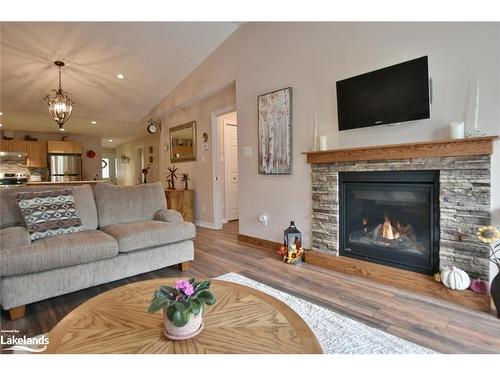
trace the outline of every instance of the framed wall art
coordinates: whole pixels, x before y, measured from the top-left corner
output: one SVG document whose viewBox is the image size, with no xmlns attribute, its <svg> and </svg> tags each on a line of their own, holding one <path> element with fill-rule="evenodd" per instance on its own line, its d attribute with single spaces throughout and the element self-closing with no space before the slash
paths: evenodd
<svg viewBox="0 0 500 375">
<path fill-rule="evenodd" d="M 282 89 L 258 96 L 258 144 L 259 174 L 292 174 L 292 87 Z"/>
</svg>

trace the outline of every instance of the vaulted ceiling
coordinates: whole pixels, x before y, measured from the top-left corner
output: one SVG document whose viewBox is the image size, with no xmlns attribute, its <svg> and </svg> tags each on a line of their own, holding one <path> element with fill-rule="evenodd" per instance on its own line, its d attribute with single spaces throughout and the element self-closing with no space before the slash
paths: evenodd
<svg viewBox="0 0 500 375">
<path fill-rule="evenodd" d="M 62 85 L 76 104 L 72 117 L 65 126 L 67 132 L 72 133 L 100 135 L 103 139 L 114 138 L 114 144 L 145 135 L 145 124 L 138 124 L 139 120 L 235 30 L 240 25 L 229 22 L 107 22 L 19 23 L 1 23 L 0 29 L 1 49 L 0 111 L 4 113 L 1 120 L 4 129 L 50 132 L 57 131 L 57 125 L 49 118 L 43 97 L 57 86 L 58 73 L 53 61 L 61 60 L 66 63 L 62 77 Z M 116 74 L 123 74 L 126 78 L 118 79 Z"/>
</svg>

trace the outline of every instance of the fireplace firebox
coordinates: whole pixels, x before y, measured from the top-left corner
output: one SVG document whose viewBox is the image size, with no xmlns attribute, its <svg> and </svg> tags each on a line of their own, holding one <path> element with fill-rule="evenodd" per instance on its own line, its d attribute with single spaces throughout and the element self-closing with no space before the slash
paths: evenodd
<svg viewBox="0 0 500 375">
<path fill-rule="evenodd" d="M 340 255 L 366 260 L 426 274 L 433 274 L 439 270 L 439 171 L 386 171 L 382 172 L 339 172 L 339 251 Z"/>
</svg>

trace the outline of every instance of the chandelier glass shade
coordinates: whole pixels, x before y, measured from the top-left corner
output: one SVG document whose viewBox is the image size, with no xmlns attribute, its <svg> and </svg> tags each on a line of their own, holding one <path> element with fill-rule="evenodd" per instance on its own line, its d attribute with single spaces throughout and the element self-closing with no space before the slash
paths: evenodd
<svg viewBox="0 0 500 375">
<path fill-rule="evenodd" d="M 61 69 L 65 64 L 61 61 L 57 61 L 53 63 L 59 68 L 59 84 L 58 89 L 53 89 L 51 93 L 46 95 L 44 98 L 48 105 L 48 111 L 52 119 L 58 124 L 60 129 L 62 129 L 65 122 L 68 121 L 71 116 L 74 105 L 73 101 L 70 98 L 68 93 L 62 89 L 61 80 Z"/>
</svg>

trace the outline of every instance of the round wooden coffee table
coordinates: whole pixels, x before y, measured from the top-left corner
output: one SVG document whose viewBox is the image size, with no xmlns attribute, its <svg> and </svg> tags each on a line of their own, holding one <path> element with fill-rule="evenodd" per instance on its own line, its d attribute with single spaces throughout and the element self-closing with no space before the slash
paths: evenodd
<svg viewBox="0 0 500 375">
<path fill-rule="evenodd" d="M 172 341 L 163 335 L 163 316 L 161 312 L 151 314 L 146 312 L 155 289 L 161 285 L 174 283 L 175 279 L 156 279 L 126 285 L 103 293 L 80 305 L 56 325 L 49 335 L 49 344 L 46 353 L 237 353 L 323 353 L 314 334 L 301 317 L 284 303 L 266 294 L 252 288 L 229 282 L 213 280 L 211 287 L 217 299 L 217 303 L 206 308 L 204 318 L 205 328 L 197 337 L 183 341 Z"/>
</svg>

